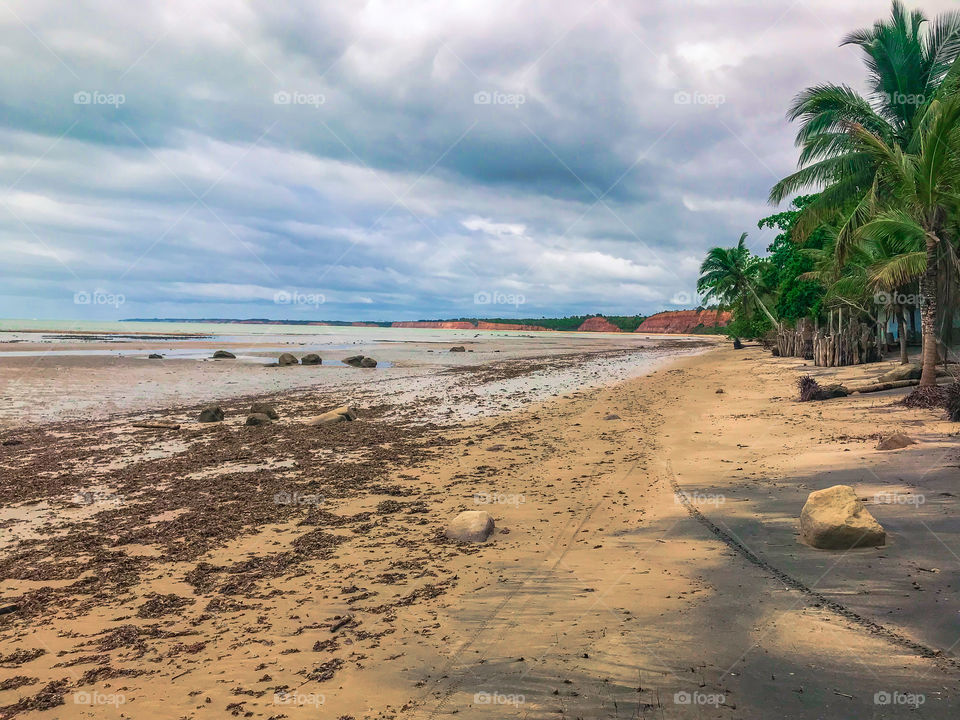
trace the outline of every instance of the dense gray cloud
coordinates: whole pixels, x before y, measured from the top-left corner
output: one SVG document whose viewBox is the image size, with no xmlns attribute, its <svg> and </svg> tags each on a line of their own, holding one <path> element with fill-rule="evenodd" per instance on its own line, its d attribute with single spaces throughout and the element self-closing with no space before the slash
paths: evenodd
<svg viewBox="0 0 960 720">
<path fill-rule="evenodd" d="M 772 183 L 795 165 L 792 131 L 782 117 L 790 98 L 804 86 L 827 79 L 861 85 L 863 73 L 855 49 L 836 47 L 843 34 L 889 13 L 887 2 L 806 0 L 802 3 L 729 0 L 571 2 L 567 0 L 243 3 L 224 0 L 155 2 L 8 0 L 0 6 L 0 160 L 3 271 L 0 316 L 110 318 L 141 316 L 403 319 L 488 315 L 509 317 L 591 312 L 631 313 L 670 309 L 693 295 L 697 267 L 705 249 L 752 229 L 751 247 L 762 251 L 771 234 L 755 230 Z M 125 304 L 74 304 L 74 294 L 98 290 L 125 298 Z M 921 4 L 931 14 L 955 5 L 948 0 Z M 477 295 L 503 304 L 476 305 Z"/>
</svg>

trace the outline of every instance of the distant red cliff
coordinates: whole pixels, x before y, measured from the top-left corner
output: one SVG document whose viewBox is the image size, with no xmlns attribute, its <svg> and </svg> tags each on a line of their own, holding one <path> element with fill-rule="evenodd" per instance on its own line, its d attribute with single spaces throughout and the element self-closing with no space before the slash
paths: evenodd
<svg viewBox="0 0 960 720">
<path fill-rule="evenodd" d="M 548 328 L 536 325 L 497 323 L 493 323 L 482 321 L 478 321 L 477 329 L 486 330 L 500 330 L 523 331 L 547 331 Z"/>
<path fill-rule="evenodd" d="M 477 329 L 473 323 L 465 321 L 399 321 L 392 323 L 391 327 L 408 328 L 452 329 Z"/>
<path fill-rule="evenodd" d="M 662 312 L 651 316 L 641 323 L 635 332 L 648 333 L 679 334 L 687 334 L 693 331 L 697 326 L 713 327 L 718 326 L 723 327 L 729 324 L 732 317 L 730 312 L 711 310 L 684 310 Z"/>
<path fill-rule="evenodd" d="M 589 318 L 578 327 L 578 332 L 614 332 L 618 333 L 623 331 L 611 323 L 603 317 L 598 316 Z"/>
</svg>

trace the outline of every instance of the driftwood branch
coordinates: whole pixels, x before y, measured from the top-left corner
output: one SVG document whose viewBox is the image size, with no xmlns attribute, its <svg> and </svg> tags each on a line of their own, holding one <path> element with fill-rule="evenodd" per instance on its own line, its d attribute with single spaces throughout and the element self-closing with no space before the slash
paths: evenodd
<svg viewBox="0 0 960 720">
<path fill-rule="evenodd" d="M 919 385 L 920 379 L 912 379 L 908 380 L 892 381 L 872 384 L 854 388 L 850 388 L 850 393 L 867 393 L 876 392 Z"/>
</svg>

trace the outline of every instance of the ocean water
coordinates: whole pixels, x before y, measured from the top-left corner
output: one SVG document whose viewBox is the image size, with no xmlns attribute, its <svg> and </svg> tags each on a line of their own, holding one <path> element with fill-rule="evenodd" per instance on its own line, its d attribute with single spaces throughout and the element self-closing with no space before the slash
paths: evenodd
<svg viewBox="0 0 960 720">
<path fill-rule="evenodd" d="M 44 341 L 43 334 L 48 333 L 53 335 L 77 333 L 94 334 L 183 335 L 204 336 L 196 339 L 216 339 L 227 342 L 242 342 L 247 341 L 288 343 L 292 336 L 310 336 L 311 343 L 347 344 L 385 342 L 444 342 L 477 337 L 529 338 L 534 337 L 592 337 L 608 335 L 603 333 L 505 331 L 499 330 L 358 327 L 346 326 L 317 326 L 272 324 L 165 322 L 134 322 L 67 320 L 0 319 L 0 341 L 21 340 L 36 342 Z M 189 342 L 192 338 L 184 337 L 183 342 Z M 117 338 L 119 343 L 129 338 Z"/>
</svg>

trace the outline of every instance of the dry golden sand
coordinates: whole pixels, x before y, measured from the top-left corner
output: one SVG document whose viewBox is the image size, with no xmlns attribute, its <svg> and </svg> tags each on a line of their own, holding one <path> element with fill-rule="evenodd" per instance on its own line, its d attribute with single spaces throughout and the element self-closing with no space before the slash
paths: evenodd
<svg viewBox="0 0 960 720">
<path fill-rule="evenodd" d="M 163 562 L 153 546 L 125 546 L 126 554 L 152 559 L 138 586 L 84 610 L 9 621 L 0 630 L 3 656 L 19 649 L 44 648 L 48 653 L 17 667 L 0 667 L 0 682 L 19 675 L 38 679 L 34 684 L 0 692 L 0 707 L 34 694 L 51 681 L 66 679 L 65 704 L 20 717 L 290 718 L 751 718 L 956 717 L 960 672 L 949 651 L 960 638 L 956 595 L 959 541 L 956 429 L 933 412 L 895 407 L 896 391 L 804 405 L 794 402 L 796 377 L 809 370 L 853 384 L 881 373 L 879 365 L 826 371 L 749 348 L 739 352 L 725 347 L 613 387 L 574 394 L 493 419 L 437 432 L 447 443 L 414 469 L 384 477 L 409 489 L 396 513 L 382 505 L 388 495 L 358 494 L 325 507 L 343 518 L 370 511 L 377 522 L 362 531 L 327 528 L 344 541 L 237 596 L 199 590 L 183 580 L 198 562 Z M 838 554 L 798 545 L 796 521 L 807 492 L 841 482 L 854 485 L 891 536 L 886 547 Z M 291 519 L 239 537 L 200 558 L 217 567 L 291 550 L 295 539 L 314 529 Z M 446 520 L 475 505 L 478 492 L 504 501 L 484 506 L 496 519 L 497 533 L 483 546 L 458 546 L 439 539 Z M 759 566 L 723 541 L 676 500 L 676 486 L 717 526 L 769 566 Z M 125 625 L 157 628 L 140 646 L 102 647 L 100 633 Z M 174 594 L 194 602 L 153 619 L 136 615 L 150 593 Z M 890 454 L 875 450 L 876 434 L 897 431 L 912 435 L 920 444 Z M 58 581 L 5 580 L 0 591 L 7 598 Z M 914 706 L 876 704 L 877 693 L 909 693 Z M 84 673 L 104 667 L 150 673 L 104 679 Z M 87 661 L 60 668 L 88 641 Z M 873 503 L 876 497 L 919 498 L 924 502 Z M 919 646 L 946 651 L 949 657 L 925 657 Z M 82 700 L 119 701 L 92 706 L 73 701 L 78 691 Z M 769 568 L 817 594 L 802 593 Z M 846 615 L 817 597 L 842 605 Z"/>
</svg>

